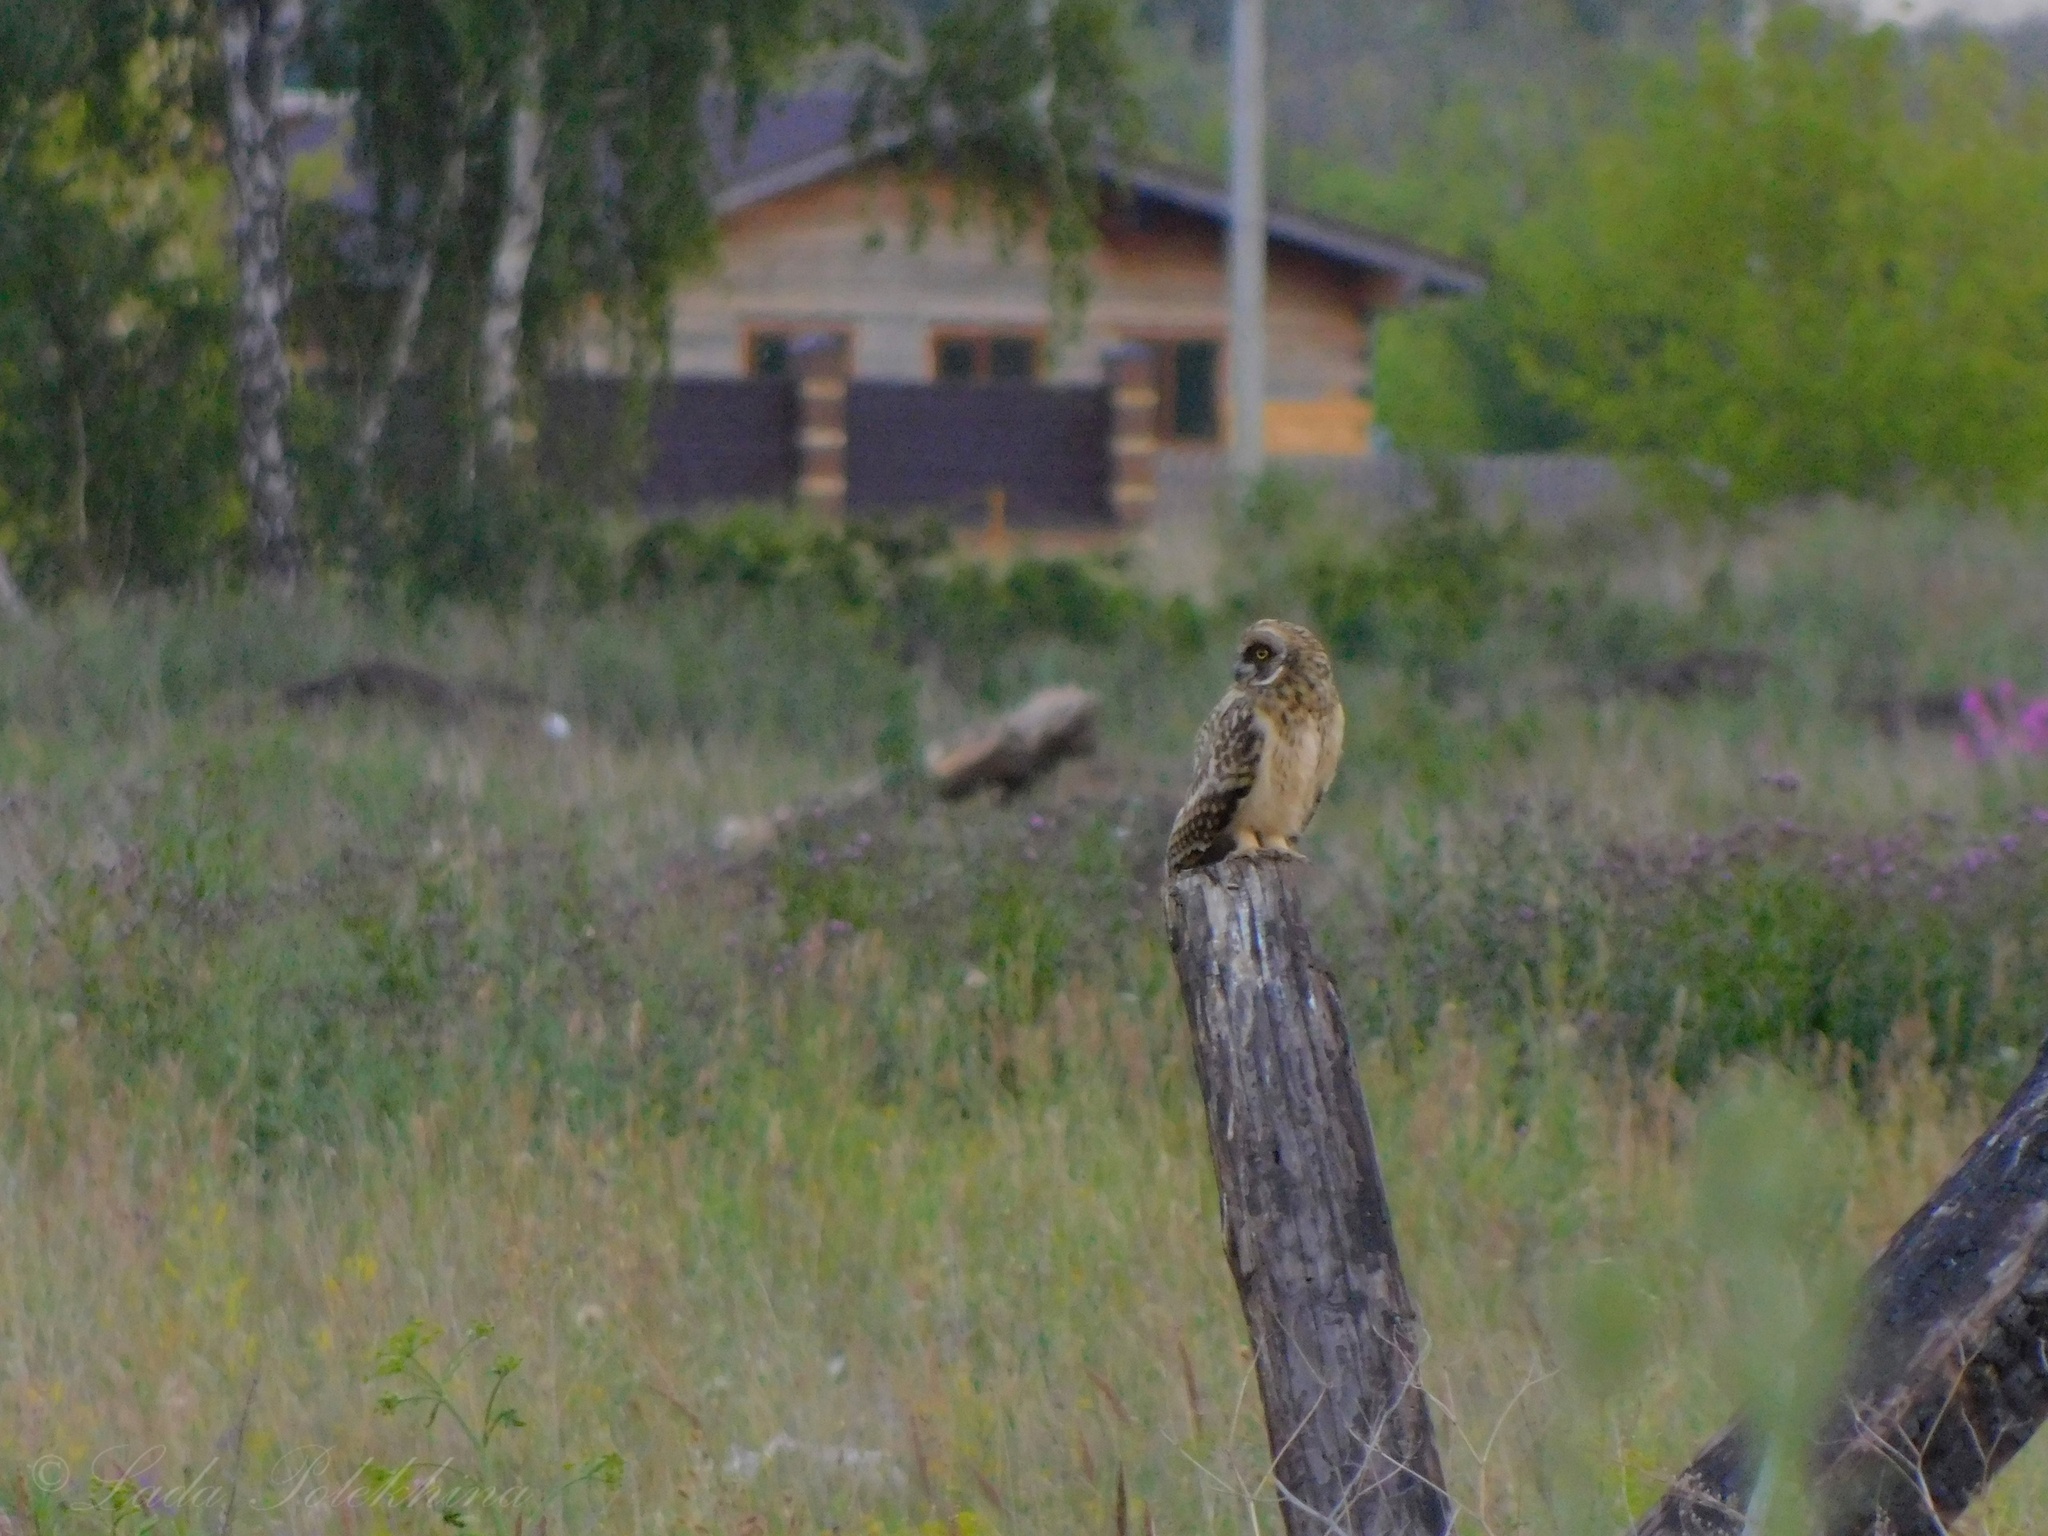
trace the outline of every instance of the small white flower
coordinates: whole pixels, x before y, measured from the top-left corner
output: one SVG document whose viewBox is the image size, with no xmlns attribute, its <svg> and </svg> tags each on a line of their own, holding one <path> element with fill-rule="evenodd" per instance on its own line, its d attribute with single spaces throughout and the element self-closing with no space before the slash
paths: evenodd
<svg viewBox="0 0 2048 1536">
<path fill-rule="evenodd" d="M 569 739 L 572 733 L 571 724 L 564 715 L 558 712 L 549 712 L 542 718 L 542 730 L 550 740 L 561 741 Z"/>
</svg>

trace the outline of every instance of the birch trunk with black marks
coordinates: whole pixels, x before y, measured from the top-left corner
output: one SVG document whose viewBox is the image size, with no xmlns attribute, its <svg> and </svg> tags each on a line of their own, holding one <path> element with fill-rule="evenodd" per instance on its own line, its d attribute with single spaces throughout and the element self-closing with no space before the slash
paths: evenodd
<svg viewBox="0 0 2048 1536">
<path fill-rule="evenodd" d="M 479 337 L 479 409 L 488 449 L 499 460 L 510 456 L 516 441 L 515 414 L 524 291 L 541 230 L 546 193 L 545 44 L 540 27 L 534 24 L 515 66 L 506 125 L 506 177 L 503 215 L 490 270 L 486 304 Z"/>
<path fill-rule="evenodd" d="M 351 452 L 351 461 L 359 477 L 365 476 L 380 446 L 396 388 L 410 368 L 412 352 L 418 336 L 436 270 L 440 234 L 450 213 L 460 207 L 466 184 L 467 154 L 460 140 L 444 159 L 439 186 L 423 217 L 418 235 L 419 247 L 391 322 L 377 373 L 360 412 Z"/>
<path fill-rule="evenodd" d="M 238 378 L 240 471 L 248 497 L 254 566 L 264 579 L 289 587 L 299 575 L 303 558 L 297 522 L 296 488 L 287 446 L 285 414 L 292 386 L 283 329 L 291 289 L 285 256 L 287 168 L 278 110 L 285 60 L 303 19 L 300 0 L 218 0 L 228 113 L 227 153 L 234 196 L 233 239 L 238 275 L 234 352 Z"/>
<path fill-rule="evenodd" d="M 1225 1248 L 1250 1331 L 1283 1514 L 1290 1536 L 1444 1536 L 1452 1519 L 1421 1382 L 1422 1330 L 1403 1278 L 1369 1118 L 1335 987 L 1314 949 L 1289 863 L 1269 855 L 1238 857 L 1175 877 L 1166 892 L 1168 931 L 1189 1021 L 1219 1188 Z"/>
<path fill-rule="evenodd" d="M 1863 1313 L 1841 1392 L 1815 1441 L 1810 1466 L 1812 1502 L 1830 1536 L 1942 1536 L 2048 1417 L 2048 1045 L 2029 1076 L 1936 1192 L 1890 1240 L 1865 1277 Z M 1740 1419 L 1709 1443 L 1635 1529 L 1636 1536 L 1742 1536 L 1757 1477 L 1758 1446 Z"/>
</svg>

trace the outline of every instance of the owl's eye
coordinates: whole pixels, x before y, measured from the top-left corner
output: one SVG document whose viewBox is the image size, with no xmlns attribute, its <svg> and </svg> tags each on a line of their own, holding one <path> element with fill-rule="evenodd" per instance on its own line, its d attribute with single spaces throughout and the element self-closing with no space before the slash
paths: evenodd
<svg viewBox="0 0 2048 1536">
<path fill-rule="evenodd" d="M 1259 644 L 1250 648 L 1248 654 L 1250 659 L 1257 664 L 1263 664 L 1271 659 L 1274 653 L 1268 645 Z"/>
</svg>

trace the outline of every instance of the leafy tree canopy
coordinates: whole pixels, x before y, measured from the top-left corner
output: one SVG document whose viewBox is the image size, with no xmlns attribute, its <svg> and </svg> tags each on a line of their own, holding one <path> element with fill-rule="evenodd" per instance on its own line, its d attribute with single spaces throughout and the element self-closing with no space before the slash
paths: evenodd
<svg viewBox="0 0 2048 1536">
<path fill-rule="evenodd" d="M 1595 444 L 1681 466 L 1737 503 L 1830 490 L 1873 496 L 1928 482 L 1965 497 L 2013 501 L 2039 490 L 2048 467 L 2048 184 L 2048 106 L 2014 86 L 2000 54 L 1975 42 L 1916 61 L 1894 29 L 1859 32 L 1810 8 L 1780 13 L 1752 61 L 1713 37 L 1703 41 L 1696 68 L 1659 67 L 1644 89 L 1636 128 L 1594 136 L 1557 202 L 1502 244 L 1501 264 L 1517 303 L 1515 357 L 1530 385 L 1585 422 Z"/>
</svg>

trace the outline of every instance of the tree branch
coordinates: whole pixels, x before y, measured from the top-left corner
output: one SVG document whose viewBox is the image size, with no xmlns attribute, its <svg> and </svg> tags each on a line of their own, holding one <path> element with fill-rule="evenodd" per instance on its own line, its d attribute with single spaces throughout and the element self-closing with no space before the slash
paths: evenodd
<svg viewBox="0 0 2048 1536">
<path fill-rule="evenodd" d="M 1828 1536 L 1942 1536 L 2048 1417 L 2048 1044 L 2030 1074 L 1952 1173 L 1882 1250 L 1865 1277 L 1863 1313 L 1840 1395 L 1814 1442 L 1809 1475 Z M 1758 1469 L 1754 1432 L 1739 1418 L 1708 1444 L 1635 1528 L 1635 1536 L 1741 1536 Z"/>
</svg>

